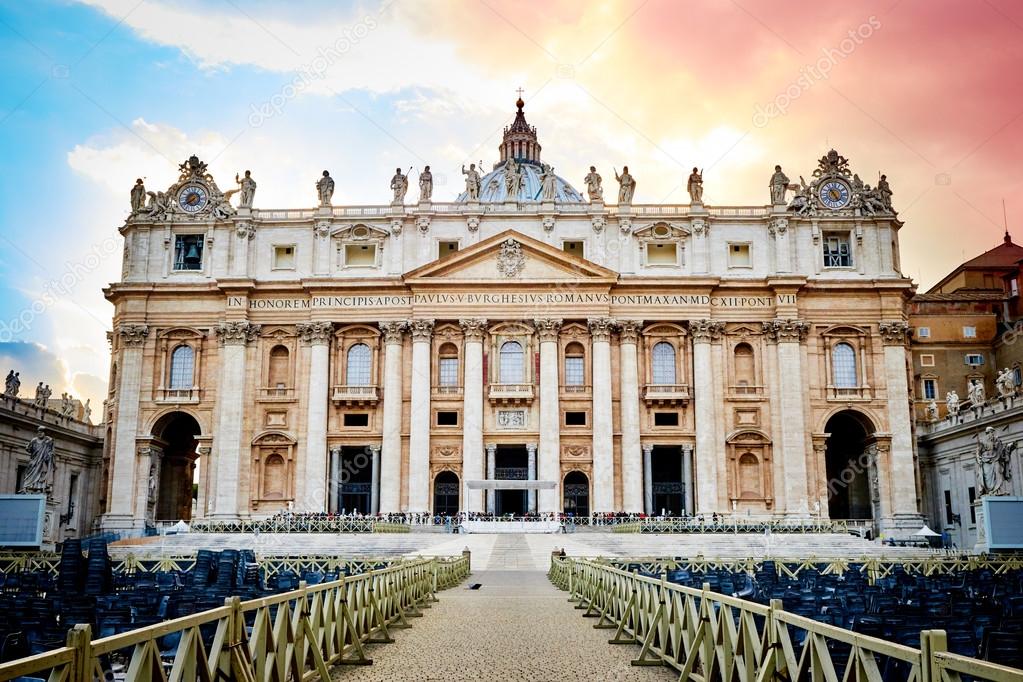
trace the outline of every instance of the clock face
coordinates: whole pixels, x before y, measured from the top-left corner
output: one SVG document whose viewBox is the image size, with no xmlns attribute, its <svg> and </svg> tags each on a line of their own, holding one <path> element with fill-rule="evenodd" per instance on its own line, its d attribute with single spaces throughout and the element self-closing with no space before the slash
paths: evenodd
<svg viewBox="0 0 1023 682">
<path fill-rule="evenodd" d="M 195 213 L 203 209 L 206 205 L 208 201 L 208 196 L 205 188 L 199 185 L 186 185 L 179 193 L 178 198 L 178 202 L 181 209 L 188 213 Z"/>
<path fill-rule="evenodd" d="M 831 180 L 824 183 L 819 190 L 819 196 L 820 200 L 827 208 L 834 209 L 840 209 L 846 206 L 850 200 L 850 189 L 845 183 L 835 180 Z"/>
</svg>

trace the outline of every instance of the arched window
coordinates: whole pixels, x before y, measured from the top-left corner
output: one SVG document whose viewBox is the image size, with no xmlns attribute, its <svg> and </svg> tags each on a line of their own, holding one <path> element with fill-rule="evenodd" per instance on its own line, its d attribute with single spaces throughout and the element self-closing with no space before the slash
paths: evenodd
<svg viewBox="0 0 1023 682">
<path fill-rule="evenodd" d="M 371 366 L 370 348 L 365 344 L 359 343 L 350 347 L 347 354 L 346 379 L 346 384 L 353 386 L 370 386 Z"/>
<path fill-rule="evenodd" d="M 583 346 L 575 341 L 566 346 L 565 351 L 565 384 L 569 386 L 583 386 L 585 383 L 585 352 Z"/>
<path fill-rule="evenodd" d="M 180 345 L 173 350 L 171 357 L 170 379 L 169 388 L 178 390 L 185 389 L 191 389 L 193 385 L 194 361 L 194 351 L 189 345 Z"/>
<path fill-rule="evenodd" d="M 659 385 L 667 385 L 676 384 L 676 364 L 675 349 L 673 345 L 667 342 L 662 341 L 654 345 L 652 352 L 652 365 L 653 383 Z"/>
<path fill-rule="evenodd" d="M 524 354 L 522 345 L 515 341 L 507 341 L 500 347 L 500 383 L 505 384 L 519 384 L 524 383 Z"/>
<path fill-rule="evenodd" d="M 289 371 L 289 350 L 284 345 L 277 345 L 271 349 L 269 359 L 269 387 L 274 388 L 287 388 Z"/>
<path fill-rule="evenodd" d="M 439 385 L 444 386 L 458 386 L 458 349 L 453 343 L 444 343 L 439 349 L 438 372 Z"/>
<path fill-rule="evenodd" d="M 734 369 L 736 386 L 742 387 L 746 387 L 755 385 L 755 376 L 754 353 L 752 347 L 746 343 L 740 343 L 735 346 L 734 353 Z"/>
<path fill-rule="evenodd" d="M 842 342 L 833 346 L 832 355 L 833 381 L 836 388 L 854 388 L 858 386 L 858 381 L 855 350 L 850 344 Z"/>
</svg>

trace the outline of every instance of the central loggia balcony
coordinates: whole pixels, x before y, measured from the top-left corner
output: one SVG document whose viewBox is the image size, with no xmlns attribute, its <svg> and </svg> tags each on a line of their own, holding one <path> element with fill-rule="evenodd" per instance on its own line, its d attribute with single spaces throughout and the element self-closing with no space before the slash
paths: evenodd
<svg viewBox="0 0 1023 682">
<path fill-rule="evenodd" d="M 534 388 L 532 384 L 491 383 L 489 386 L 489 399 L 491 403 L 513 404 L 518 403 L 530 403 L 534 397 Z"/>
<path fill-rule="evenodd" d="M 374 404 L 379 400 L 378 387 L 375 385 L 334 385 L 332 392 L 332 399 L 335 404 L 356 405 Z"/>
<path fill-rule="evenodd" d="M 668 405 L 687 404 L 690 399 L 690 390 L 688 385 L 684 384 L 646 384 L 644 391 L 644 401 L 649 405 Z"/>
</svg>

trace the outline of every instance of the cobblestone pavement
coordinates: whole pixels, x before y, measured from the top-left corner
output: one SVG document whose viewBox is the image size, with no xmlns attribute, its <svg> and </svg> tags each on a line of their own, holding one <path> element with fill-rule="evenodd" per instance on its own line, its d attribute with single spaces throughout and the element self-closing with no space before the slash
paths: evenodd
<svg viewBox="0 0 1023 682">
<path fill-rule="evenodd" d="M 475 570 L 466 583 L 438 594 L 440 601 L 424 612 L 424 617 L 412 619 L 412 628 L 393 631 L 395 643 L 371 646 L 367 651 L 374 660 L 372 666 L 335 668 L 334 680 L 381 681 L 477 680 L 498 681 L 562 682 L 607 680 L 622 681 L 645 681 L 676 680 L 678 675 L 667 668 L 630 666 L 630 660 L 640 653 L 637 645 L 610 645 L 607 641 L 614 631 L 593 629 L 594 619 L 586 619 L 567 600 L 567 594 L 552 586 L 542 570 L 500 570 L 500 564 L 515 555 L 530 557 L 523 535 L 500 536 L 485 570 Z M 467 589 L 473 582 L 482 584 L 479 590 Z"/>
</svg>

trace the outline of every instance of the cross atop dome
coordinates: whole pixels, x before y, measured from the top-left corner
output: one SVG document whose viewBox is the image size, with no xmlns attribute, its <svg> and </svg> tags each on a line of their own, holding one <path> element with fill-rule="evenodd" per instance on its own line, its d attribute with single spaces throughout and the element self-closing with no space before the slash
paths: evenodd
<svg viewBox="0 0 1023 682">
<path fill-rule="evenodd" d="M 520 86 L 517 90 L 518 96 L 516 103 L 517 110 L 515 118 L 512 124 L 504 129 L 503 139 L 499 147 L 500 161 L 494 166 L 495 168 L 507 162 L 509 158 L 513 158 L 520 163 L 540 164 L 540 156 L 541 146 L 537 140 L 536 129 L 527 123 L 524 112 L 523 90 Z"/>
</svg>

